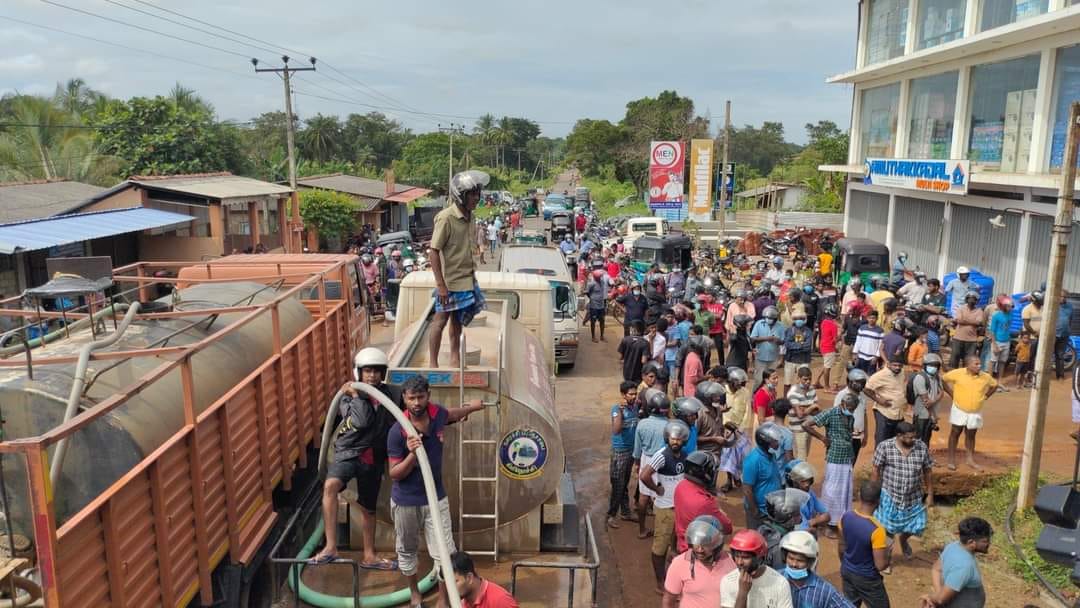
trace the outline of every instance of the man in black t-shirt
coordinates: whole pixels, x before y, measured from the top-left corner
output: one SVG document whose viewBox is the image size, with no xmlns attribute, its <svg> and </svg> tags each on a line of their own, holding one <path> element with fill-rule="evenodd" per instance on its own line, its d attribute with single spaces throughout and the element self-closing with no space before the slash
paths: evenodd
<svg viewBox="0 0 1080 608">
<path fill-rule="evenodd" d="M 387 462 L 387 435 L 395 420 L 392 414 L 377 401 L 352 388 L 351 383 L 347 383 L 341 388 L 344 393 L 338 407 L 339 424 L 334 442 L 333 458 L 328 467 L 322 498 L 326 544 L 323 550 L 312 559 L 312 563 L 329 563 L 337 560 L 338 495 L 352 479 L 356 479 L 357 499 L 360 509 L 363 551 L 361 568 L 377 570 L 396 570 L 396 561 L 378 558 L 375 552 L 375 513 L 382 476 Z M 387 357 L 380 349 L 366 348 L 358 352 L 354 360 L 354 377 L 358 381 L 378 389 L 400 407 L 402 402 L 399 388 L 383 383 L 388 365 Z"/>
<path fill-rule="evenodd" d="M 644 325 L 643 321 L 639 319 L 632 321 L 629 325 L 629 335 L 623 338 L 619 345 L 618 350 L 622 363 L 623 380 L 638 383 L 642 381 L 642 368 L 644 364 L 651 357 L 651 345 L 648 339 L 643 337 Z"/>
</svg>

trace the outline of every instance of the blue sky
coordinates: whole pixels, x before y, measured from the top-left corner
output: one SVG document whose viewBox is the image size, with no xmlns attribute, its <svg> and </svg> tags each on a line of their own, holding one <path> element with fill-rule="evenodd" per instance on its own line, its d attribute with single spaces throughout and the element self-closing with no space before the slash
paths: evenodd
<svg viewBox="0 0 1080 608">
<path fill-rule="evenodd" d="M 378 108 L 418 131 L 433 130 L 438 123 L 466 123 L 481 113 L 522 116 L 539 121 L 546 135 L 565 135 L 579 117 L 621 119 L 626 102 L 670 88 L 694 99 L 698 112 L 722 124 L 724 99 L 732 99 L 734 125 L 782 120 L 790 140 L 804 142 L 803 123 L 827 118 L 848 127 L 851 93 L 846 85 L 825 85 L 825 78 L 853 66 L 857 3 L 853 0 L 594 0 L 530 2 L 495 0 L 398 0 L 394 2 L 331 0 L 183 0 L 50 0 L 236 53 L 202 47 L 67 10 L 39 0 L 3 0 L 0 9 L 0 92 L 50 93 L 57 82 L 78 75 L 94 87 L 120 97 L 163 94 L 178 81 L 211 101 L 222 118 L 242 120 L 282 107 L 282 84 L 273 74 L 254 76 L 247 56 L 258 57 L 264 66 L 279 63 L 280 49 L 255 49 L 224 38 L 239 38 L 152 8 L 160 6 L 252 37 L 315 55 L 328 66 L 295 82 L 296 110 L 302 118 L 319 112 L 343 115 Z M 216 69 L 204 68 L 18 23 L 13 18 L 179 58 Z M 202 33 L 137 12 L 127 6 L 219 34 Z"/>
</svg>

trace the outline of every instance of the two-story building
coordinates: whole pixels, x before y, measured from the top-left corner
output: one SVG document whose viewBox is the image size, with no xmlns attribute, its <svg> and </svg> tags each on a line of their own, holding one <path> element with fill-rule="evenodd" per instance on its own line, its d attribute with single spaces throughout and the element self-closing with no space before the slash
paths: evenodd
<svg viewBox="0 0 1080 608">
<path fill-rule="evenodd" d="M 1061 173 L 1069 103 L 1080 99 L 1080 0 L 859 0 L 859 22 L 855 70 L 829 78 L 828 82 L 854 85 L 848 165 L 821 168 L 848 173 L 844 226 L 848 236 L 870 238 L 886 244 L 894 255 L 901 250 L 909 254 L 908 264 L 939 277 L 965 264 L 995 278 L 995 291 L 1013 293 L 1036 289 L 1047 277 L 1052 222 Z M 933 181 L 867 179 L 868 159 L 960 160 L 965 168 L 949 178 L 964 182 L 964 192 L 950 191 L 949 180 Z M 1065 280 L 1065 289 L 1080 292 L 1080 243 L 1070 245 Z M 925 165 L 914 163 L 889 167 L 914 179 Z"/>
</svg>

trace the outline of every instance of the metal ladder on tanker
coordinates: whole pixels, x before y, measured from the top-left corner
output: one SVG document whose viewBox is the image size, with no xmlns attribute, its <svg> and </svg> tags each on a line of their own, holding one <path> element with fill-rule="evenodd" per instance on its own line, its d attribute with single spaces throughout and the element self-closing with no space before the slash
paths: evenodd
<svg viewBox="0 0 1080 608">
<path fill-rule="evenodd" d="M 498 529 L 500 524 L 499 513 L 499 435 L 501 431 L 501 411 L 500 407 L 504 358 L 504 333 L 500 331 L 498 345 L 498 366 L 495 389 L 495 402 L 483 402 L 484 408 L 493 408 L 494 412 L 493 419 L 494 431 L 482 434 L 487 438 L 480 439 L 466 438 L 465 425 L 458 426 L 459 447 L 458 458 L 458 550 L 464 551 L 472 555 L 490 556 L 496 562 L 499 555 Z M 488 512 L 466 513 L 465 488 L 466 484 L 492 484 L 492 509 Z M 492 522 L 492 549 L 471 549 L 466 547 L 466 533 L 465 524 L 466 520 L 479 520 Z M 489 476 L 487 471 L 467 471 L 466 449 L 481 449 L 485 446 L 491 447 L 491 458 L 482 460 L 493 464 Z M 465 331 L 461 336 L 460 348 L 459 403 L 464 406 L 466 343 Z"/>
</svg>

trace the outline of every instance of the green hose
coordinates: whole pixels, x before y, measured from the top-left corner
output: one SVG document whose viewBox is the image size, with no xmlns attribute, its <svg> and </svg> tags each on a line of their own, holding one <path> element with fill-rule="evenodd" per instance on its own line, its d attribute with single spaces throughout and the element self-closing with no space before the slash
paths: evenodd
<svg viewBox="0 0 1080 608">
<path fill-rule="evenodd" d="M 314 590 L 305 585 L 302 579 L 302 572 L 305 565 L 297 565 L 298 573 L 289 572 L 288 584 L 305 603 L 322 608 L 354 608 L 354 601 L 352 597 L 325 594 Z M 410 590 L 406 587 L 390 593 L 372 596 L 364 596 L 360 598 L 360 608 L 388 608 L 409 602 L 410 598 Z M 324 524 L 321 519 L 309 539 L 297 555 L 295 559 L 307 559 L 313 555 L 324 534 Z M 436 585 L 436 567 L 419 582 L 419 590 L 424 595 Z M 299 580 L 299 590 L 294 589 L 294 579 Z"/>
</svg>

